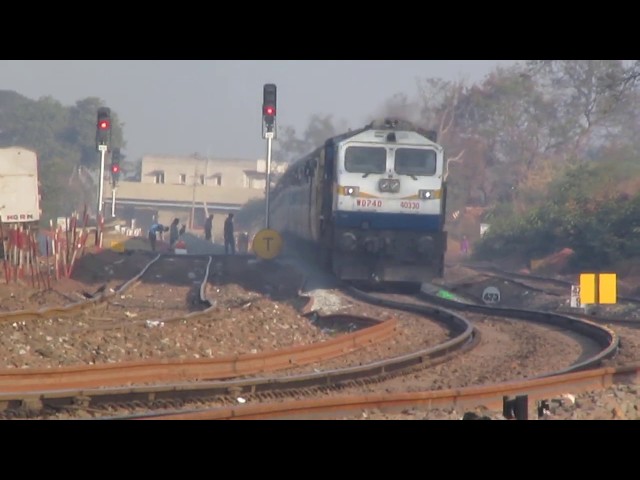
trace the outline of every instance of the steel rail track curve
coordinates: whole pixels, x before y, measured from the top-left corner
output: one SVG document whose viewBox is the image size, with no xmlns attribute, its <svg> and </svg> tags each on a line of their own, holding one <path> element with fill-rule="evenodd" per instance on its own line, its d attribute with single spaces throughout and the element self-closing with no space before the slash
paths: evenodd
<svg viewBox="0 0 640 480">
<path fill-rule="evenodd" d="M 355 395 L 315 400 L 300 400 L 267 404 L 170 412 L 154 412 L 144 415 L 131 416 L 131 420 L 235 420 L 278 419 L 330 419 L 368 410 L 375 409 L 385 413 L 397 413 L 408 408 L 453 408 L 459 411 L 472 408 L 483 407 L 490 409 L 501 409 L 504 396 L 528 395 L 530 401 L 553 398 L 569 391 L 576 393 L 604 389 L 618 383 L 637 383 L 640 378 L 640 365 L 630 365 L 625 367 L 596 369 L 522 381 L 500 383 L 491 385 L 432 391 L 363 395 Z"/>
<path fill-rule="evenodd" d="M 562 376 L 571 373 L 583 371 L 600 365 L 602 361 L 616 354 L 619 344 L 619 338 L 615 332 L 605 327 L 580 319 L 562 315 L 530 310 L 507 309 L 477 305 L 465 304 L 422 293 L 422 296 L 431 303 L 440 306 L 446 306 L 453 310 L 459 310 L 488 315 L 496 315 L 540 323 L 544 323 L 562 327 L 592 338 L 602 346 L 602 350 L 590 358 L 566 368 L 542 374 L 524 382 L 512 382 L 518 384 Z M 355 288 L 348 288 L 349 293 L 356 299 L 396 309 L 417 312 L 426 312 L 438 318 L 459 318 L 449 310 L 424 305 L 408 304 L 379 298 Z M 135 415 L 119 418 L 183 418 L 181 412 L 152 415 Z M 260 418 L 261 412 L 267 412 L 271 409 L 277 410 L 281 408 L 268 403 L 260 406 L 251 406 L 253 418 Z M 208 413 L 209 418 L 234 418 L 244 407 L 224 410 L 227 414 Z M 323 409 L 312 405 L 321 405 L 326 400 L 305 400 L 307 409 Z M 194 415 L 188 418 L 199 418 L 200 413 L 193 412 L 185 415 Z M 339 400 L 331 404 L 330 409 L 337 408 L 336 405 L 341 405 Z M 471 387 L 490 389 L 491 387 Z M 501 384 L 499 388 L 506 388 Z M 427 394 L 431 392 L 421 392 Z"/>
<path fill-rule="evenodd" d="M 425 296 L 435 303 L 446 303 L 448 307 L 487 314 L 495 314 L 537 322 L 563 326 L 569 330 L 575 331 L 595 339 L 603 348 L 598 354 L 584 361 L 569 367 L 537 376 L 536 379 L 559 376 L 571 372 L 579 371 L 599 365 L 603 360 L 615 354 L 618 347 L 619 340 L 616 334 L 608 328 L 586 321 L 565 316 L 549 314 L 545 312 L 529 311 L 510 309 L 498 309 L 491 307 L 466 308 L 471 306 L 450 301 L 436 297 Z M 396 309 L 422 313 L 454 323 L 463 322 L 458 326 L 467 325 L 465 332 L 469 329 L 474 330 L 470 323 L 466 320 L 445 309 L 426 305 L 407 304 L 379 298 L 351 287 L 348 292 L 356 299 Z M 297 383 L 287 385 L 286 388 L 293 389 L 308 388 L 314 386 L 310 381 L 321 375 L 306 375 L 299 378 L 293 377 L 286 380 L 293 380 Z M 234 395 L 245 393 L 251 394 L 256 392 L 254 384 L 251 390 L 246 390 L 247 384 L 235 384 Z M 394 367 L 398 373 L 416 365 L 395 364 Z M 354 380 L 354 378 L 338 378 L 322 380 L 328 384 L 332 381 L 337 385 L 340 380 Z M 367 371 L 367 376 L 375 373 L 379 376 L 386 372 L 382 371 L 376 372 Z M 272 389 L 280 379 L 275 378 L 270 380 Z M 134 415 L 117 418 L 139 418 Z M 413 354 L 404 357 L 416 359 Z M 344 375 L 345 371 L 341 370 L 339 374 Z M 387 365 L 387 372 L 392 369 Z"/>
<path fill-rule="evenodd" d="M 524 281 L 529 280 L 543 281 L 563 287 L 569 287 L 575 283 L 569 281 L 551 277 L 547 277 L 530 274 L 526 274 L 501 270 L 497 267 L 484 265 L 469 264 L 464 266 L 470 269 L 486 273 L 492 276 L 509 280 L 520 280 Z M 640 304 L 640 298 L 635 297 L 618 295 L 617 300 L 631 303 Z"/>
<path fill-rule="evenodd" d="M 478 343 L 478 335 L 470 322 L 449 310 L 426 305 L 404 304 L 374 297 L 356 289 L 351 289 L 349 294 L 366 302 L 435 317 L 449 326 L 458 336 L 441 345 L 410 354 L 362 366 L 312 374 L 256 379 L 235 380 L 218 382 L 204 382 L 196 384 L 174 384 L 162 386 L 133 387 L 76 391 L 47 391 L 29 392 L 17 396 L 21 405 L 41 404 L 50 406 L 79 403 L 92 407 L 112 403 L 158 402 L 159 400 L 177 398 L 179 403 L 192 399 L 198 401 L 216 396 L 257 395 L 271 395 L 268 392 L 345 386 L 353 382 L 372 382 L 387 378 L 413 368 L 422 367 L 446 360 L 457 349 L 468 350 Z M 495 314 L 554 324 L 563 323 L 565 327 L 593 337 L 604 347 L 602 352 L 594 357 L 571 367 L 544 375 L 551 376 L 591 367 L 614 353 L 619 342 L 615 333 L 603 327 L 575 318 L 543 312 L 527 311 L 461 304 L 436 297 L 428 297 L 431 303 L 448 306 L 453 309 L 481 312 L 488 315 L 493 308 Z M 3 398 L 6 405 L 18 399 Z M 202 297 L 207 288 L 204 282 L 200 291 Z M 207 266 L 207 279 L 211 262 L 211 256 Z M 136 277 L 124 285 L 132 284 Z"/>
<path fill-rule="evenodd" d="M 439 308 L 438 319 L 448 326 L 454 337 L 441 344 L 411 353 L 358 366 L 307 374 L 221 381 L 202 381 L 189 383 L 91 389 L 33 390 L 0 393 L 0 404 L 11 410 L 20 410 L 25 406 L 33 411 L 44 407 L 58 409 L 71 405 L 82 405 L 94 409 L 102 405 L 151 404 L 175 401 L 179 402 L 192 401 L 204 402 L 208 399 L 218 397 L 234 403 L 237 395 L 269 397 L 278 391 L 313 393 L 313 389 L 342 388 L 352 385 L 356 382 L 375 382 L 395 376 L 409 369 L 421 368 L 445 361 L 454 355 L 467 351 L 478 344 L 479 334 L 469 321 L 453 313 Z M 396 322 L 385 321 L 360 333 L 356 332 L 319 345 L 297 347 L 272 353 L 285 361 L 278 361 L 278 368 L 305 363 L 300 351 L 306 349 L 313 352 L 308 357 L 310 361 L 318 361 L 351 351 L 370 342 L 376 328 L 383 329 L 378 336 L 382 340 L 390 335 L 386 332 L 396 328 Z M 227 375 L 237 376 L 266 371 L 265 361 L 254 354 L 244 356 L 251 368 L 238 368 L 234 363 Z M 429 317 L 435 310 L 408 305 L 406 309 Z M 352 347 L 342 346 L 334 353 L 326 353 L 333 344 L 350 344 L 357 334 L 363 339 L 354 342 Z M 180 370 L 183 376 L 188 369 L 182 364 Z M 358 317 L 357 320 L 372 322 L 370 318 Z M 95 378 L 104 384 L 105 379 L 103 375 Z M 163 363 L 160 368 L 170 368 L 169 364 Z M 323 351 L 325 356 L 321 356 L 318 350 Z M 309 311 L 310 316 L 318 313 Z M 323 318 L 339 317 L 331 315 Z M 115 369 L 119 366 L 109 366 Z"/>
</svg>

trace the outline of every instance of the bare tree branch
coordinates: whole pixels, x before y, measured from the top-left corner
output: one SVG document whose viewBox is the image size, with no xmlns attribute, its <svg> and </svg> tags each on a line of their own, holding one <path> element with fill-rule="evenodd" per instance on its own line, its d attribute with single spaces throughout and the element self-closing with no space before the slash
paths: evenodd
<svg viewBox="0 0 640 480">
<path fill-rule="evenodd" d="M 454 157 L 451 157 L 447 158 L 446 166 L 446 170 L 443 179 L 446 181 L 448 177 L 449 173 L 449 164 L 452 162 L 461 162 L 462 164 L 462 158 L 465 152 L 464 148 L 459 154 Z"/>
</svg>

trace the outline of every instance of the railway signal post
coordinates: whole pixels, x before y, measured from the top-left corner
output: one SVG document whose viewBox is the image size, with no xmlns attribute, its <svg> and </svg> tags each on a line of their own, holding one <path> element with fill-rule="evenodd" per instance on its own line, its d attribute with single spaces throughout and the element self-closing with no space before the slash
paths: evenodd
<svg viewBox="0 0 640 480">
<path fill-rule="evenodd" d="M 103 205 L 104 179 L 105 167 L 105 157 L 107 149 L 107 145 L 99 145 L 98 148 L 100 152 L 101 156 L 101 161 L 99 182 L 98 199 L 98 204 L 97 209 L 98 215 L 102 215 Z"/>
<path fill-rule="evenodd" d="M 96 146 L 101 155 L 98 195 L 98 199 L 96 219 L 97 224 L 96 231 L 96 246 L 102 248 L 102 231 L 101 233 L 102 220 L 104 179 L 105 167 L 105 157 L 111 138 L 111 124 L 110 109 L 106 107 L 102 107 L 98 109 L 97 116 Z"/>
<path fill-rule="evenodd" d="M 276 111 L 277 89 L 276 84 L 265 84 L 263 88 L 262 123 L 262 132 L 263 136 L 267 141 L 266 164 L 266 175 L 265 198 L 266 211 L 265 214 L 265 228 L 269 229 L 270 197 L 271 171 L 271 162 L 272 142 L 276 137 Z"/>
<path fill-rule="evenodd" d="M 112 195 L 111 212 L 111 216 L 114 217 L 116 216 L 115 212 L 116 200 L 116 187 L 113 187 L 112 190 Z"/>
<path fill-rule="evenodd" d="M 116 191 L 121 169 L 120 163 L 121 159 L 121 153 L 119 148 L 115 148 L 112 152 L 111 159 L 111 173 L 112 187 L 111 210 L 111 216 L 114 217 L 116 216 L 115 210 L 116 204 Z"/>
<path fill-rule="evenodd" d="M 105 157 L 107 149 L 107 145 L 99 145 L 98 148 L 100 152 L 101 156 L 101 162 L 99 180 L 98 201 L 96 219 L 96 246 L 102 248 L 102 239 L 103 201 L 104 182 L 105 162 Z"/>
<path fill-rule="evenodd" d="M 269 132 L 267 135 L 267 144 L 266 167 L 266 185 L 265 202 L 266 206 L 265 227 L 267 229 L 269 229 L 269 214 L 270 210 L 269 206 L 270 190 L 270 184 L 271 180 L 270 177 L 271 155 L 273 132 Z"/>
</svg>

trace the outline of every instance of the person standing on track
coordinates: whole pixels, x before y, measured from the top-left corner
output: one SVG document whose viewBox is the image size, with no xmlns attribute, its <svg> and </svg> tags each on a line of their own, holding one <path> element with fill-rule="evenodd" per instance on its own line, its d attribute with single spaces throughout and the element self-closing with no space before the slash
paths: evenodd
<svg viewBox="0 0 640 480">
<path fill-rule="evenodd" d="M 173 248 L 174 244 L 178 240 L 179 236 L 178 226 L 179 224 L 179 219 L 175 217 L 171 225 L 170 229 L 169 248 Z"/>
<path fill-rule="evenodd" d="M 224 223 L 224 238 L 225 254 L 229 254 L 229 249 L 232 255 L 236 254 L 235 253 L 235 239 L 234 234 L 233 213 L 230 213 Z"/>
<path fill-rule="evenodd" d="M 204 226 L 205 240 L 209 241 L 213 243 L 212 231 L 214 214 L 210 214 L 206 220 Z"/>
</svg>

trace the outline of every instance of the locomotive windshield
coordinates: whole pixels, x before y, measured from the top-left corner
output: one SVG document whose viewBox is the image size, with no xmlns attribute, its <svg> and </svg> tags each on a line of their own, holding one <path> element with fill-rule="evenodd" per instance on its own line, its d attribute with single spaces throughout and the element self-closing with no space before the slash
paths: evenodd
<svg viewBox="0 0 640 480">
<path fill-rule="evenodd" d="M 428 149 L 402 148 L 397 148 L 395 154 L 395 173 L 403 175 L 426 176 L 433 176 L 436 172 L 436 151 Z"/>
<path fill-rule="evenodd" d="M 352 173 L 375 174 L 384 173 L 386 169 L 386 162 L 387 152 L 386 148 L 381 147 L 348 146 L 345 152 L 345 170 Z"/>
</svg>

